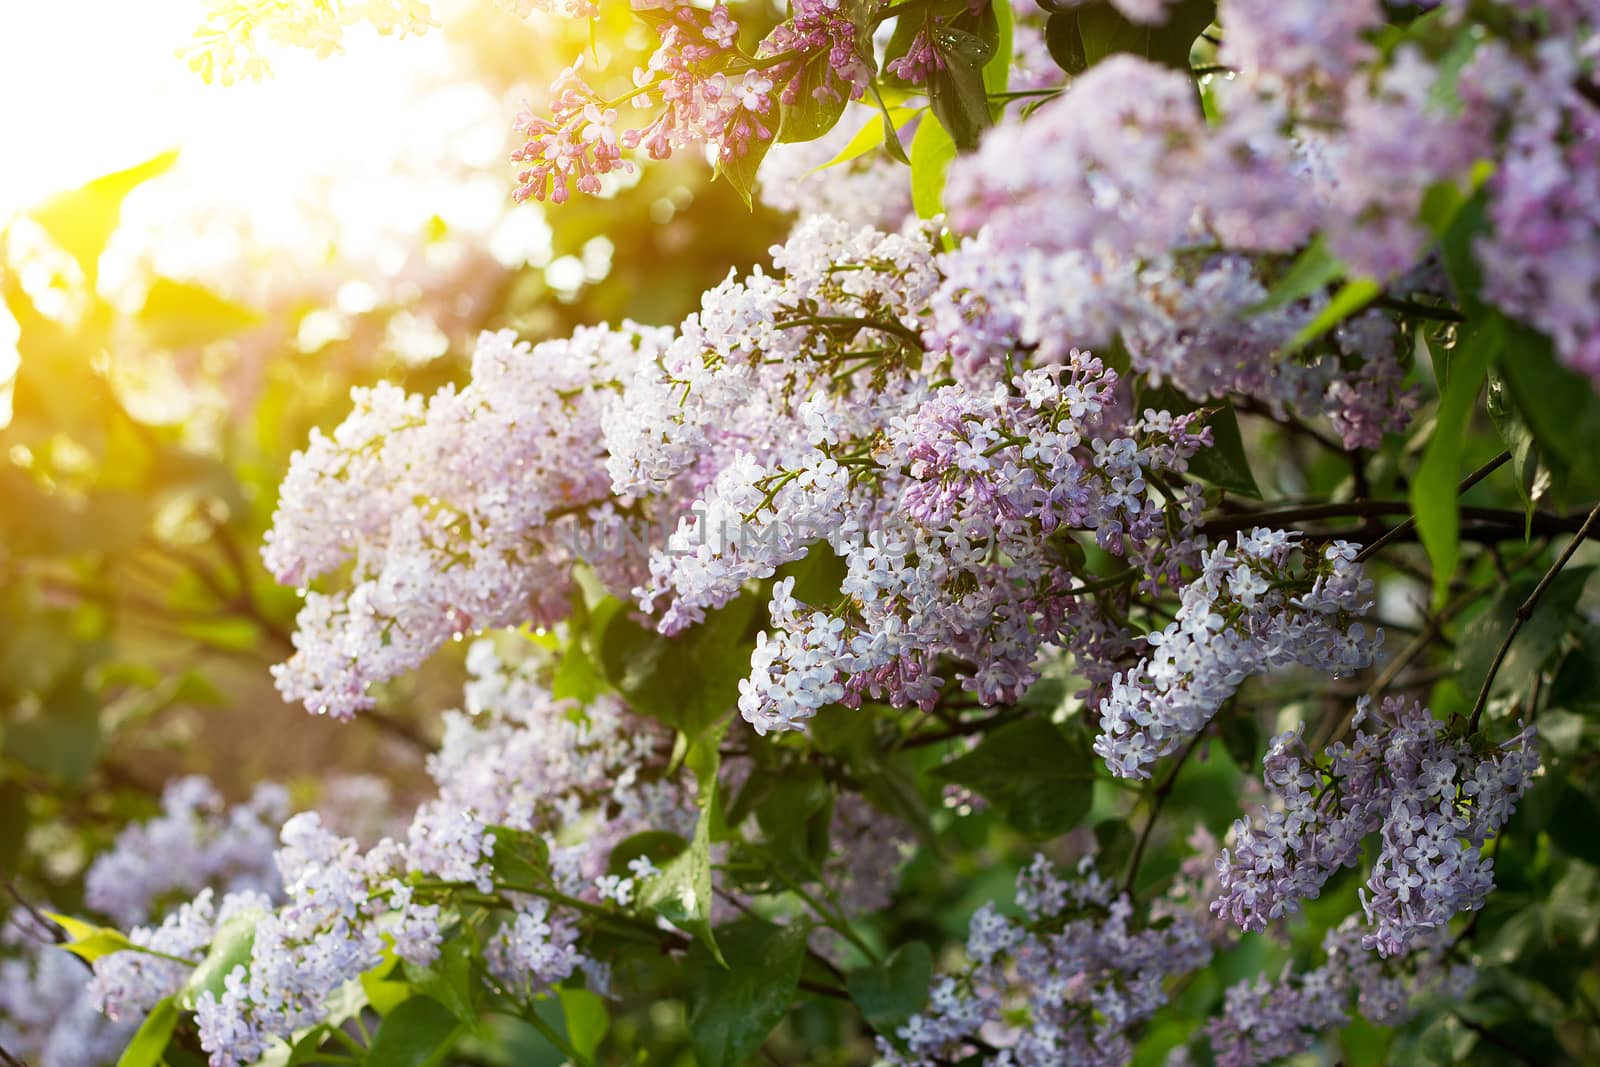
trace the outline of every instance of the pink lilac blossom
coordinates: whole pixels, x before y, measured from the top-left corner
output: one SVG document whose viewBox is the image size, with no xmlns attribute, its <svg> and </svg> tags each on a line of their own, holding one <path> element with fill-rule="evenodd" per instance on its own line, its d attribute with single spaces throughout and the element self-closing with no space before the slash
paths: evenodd
<svg viewBox="0 0 1600 1067">
<path fill-rule="evenodd" d="M 1174 622 L 1145 638 L 1154 650 L 1129 671 L 1113 677 L 1107 697 L 1099 704 L 1100 732 L 1094 746 L 1115 776 L 1149 778 L 1149 766 L 1203 730 L 1220 707 L 1252 675 L 1294 664 L 1339 675 L 1369 667 L 1382 637 L 1360 620 L 1372 605 L 1372 583 L 1354 561 L 1355 547 L 1339 541 L 1305 561 L 1302 577 L 1291 558 L 1302 553 L 1298 534 L 1257 528 L 1231 548 L 1225 543 L 1206 553 L 1195 579 L 1179 591 L 1181 603 Z"/>
<path fill-rule="evenodd" d="M 1368 924 L 1361 943 L 1386 957 L 1403 954 L 1413 941 L 1443 927 L 1458 913 L 1479 908 L 1493 885 L 1492 862 L 1482 849 L 1504 824 L 1538 766 L 1537 737 L 1531 725 L 1505 743 L 1486 750 L 1451 735 L 1423 706 L 1390 697 L 1375 713 L 1364 700 L 1357 715 L 1354 743 L 1337 742 L 1315 760 L 1298 730 L 1276 737 L 1264 763 L 1266 782 L 1277 803 L 1264 810 L 1261 822 L 1241 819 L 1234 826 L 1232 845 L 1217 860 L 1222 892 L 1211 907 L 1247 930 L 1264 930 L 1270 921 L 1298 912 L 1301 899 L 1315 898 L 1333 872 L 1359 862 L 1363 838 L 1378 831 L 1382 845 L 1360 896 Z M 1362 728 L 1370 717 L 1377 727 L 1372 733 Z"/>
<path fill-rule="evenodd" d="M 1560 38 L 1545 41 L 1532 56 L 1517 55 L 1498 43 L 1486 44 L 1462 76 L 1463 94 L 1474 102 L 1500 109 L 1512 118 L 1502 160 L 1488 187 L 1491 230 L 1477 241 L 1476 257 L 1483 270 L 1484 297 L 1507 312 L 1534 325 L 1551 337 L 1563 362 L 1600 384 L 1600 192 L 1600 105 L 1576 87 L 1587 75 L 1575 41 Z"/>
<path fill-rule="evenodd" d="M 354 392 L 356 410 L 330 436 L 314 432 L 310 445 L 292 460 L 262 557 L 282 583 L 303 583 L 353 561 L 348 589 L 308 593 L 298 623 L 295 655 L 273 671 L 282 694 L 314 711 L 345 718 L 374 704 L 371 685 L 417 665 L 457 634 L 528 621 L 553 622 L 566 613 L 573 553 L 552 531 L 563 515 L 588 526 L 611 510 L 603 441 L 591 430 L 619 379 L 664 342 L 667 332 L 628 324 L 621 329 L 582 328 L 570 339 L 529 346 L 507 331 L 483 334 L 473 358 L 473 383 L 459 391 L 449 386 L 427 401 L 388 385 Z"/>
</svg>

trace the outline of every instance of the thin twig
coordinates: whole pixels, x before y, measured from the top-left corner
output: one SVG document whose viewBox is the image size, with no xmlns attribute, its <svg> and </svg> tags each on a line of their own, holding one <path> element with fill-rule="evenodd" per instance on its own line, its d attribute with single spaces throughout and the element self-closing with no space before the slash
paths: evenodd
<svg viewBox="0 0 1600 1067">
<path fill-rule="evenodd" d="M 1208 724 L 1191 738 L 1163 779 L 1151 793 L 1151 807 L 1148 818 L 1134 847 L 1123 883 L 1123 893 L 1131 895 L 1143 856 L 1155 825 L 1182 769 L 1189 757 L 1197 748 L 1209 729 Z"/>
<path fill-rule="evenodd" d="M 1395 527 L 1361 550 L 1356 557 L 1356 562 L 1363 562 L 1375 554 L 1391 541 L 1415 527 L 1417 519 L 1413 516 Z M 1509 460 L 1512 456 L 1508 450 L 1503 452 L 1470 474 L 1458 487 L 1456 496 L 1461 496 Z"/>
<path fill-rule="evenodd" d="M 1516 610 L 1511 626 L 1497 650 L 1477 696 L 1469 719 L 1468 734 L 1476 733 L 1497 674 L 1516 636 L 1524 624 L 1532 615 L 1539 601 L 1575 553 L 1600 517 L 1600 504 L 1596 504 L 1564 550 L 1541 579 L 1529 596 Z"/>
</svg>

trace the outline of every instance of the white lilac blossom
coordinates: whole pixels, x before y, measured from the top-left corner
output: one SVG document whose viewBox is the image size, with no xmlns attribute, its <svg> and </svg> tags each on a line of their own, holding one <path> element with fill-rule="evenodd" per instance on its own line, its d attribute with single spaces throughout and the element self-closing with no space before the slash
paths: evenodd
<svg viewBox="0 0 1600 1067">
<path fill-rule="evenodd" d="M 897 1029 L 893 1041 L 879 1038 L 879 1053 L 889 1065 L 906 1067 L 955 1062 L 987 1046 L 991 1062 L 1027 1067 L 1052 1067 L 1057 1064 L 1120 1065 L 1130 1061 L 1136 1029 L 1166 1002 L 1165 978 L 1204 966 L 1212 956 L 1212 942 L 1206 926 L 1191 909 L 1176 909 L 1159 924 L 1144 926 L 1135 921 L 1132 900 L 1098 873 L 1088 857 L 1070 879 L 1059 878 L 1043 856 L 1039 856 L 1017 877 L 1017 918 L 1007 918 L 987 903 L 972 917 L 965 951 L 970 962 L 966 970 L 934 979 L 928 1007 Z"/>
<path fill-rule="evenodd" d="M 221 893 L 251 891 L 275 896 L 281 887 L 272 859 L 279 828 L 289 814 L 288 794 L 282 787 L 268 783 L 258 786 L 247 803 L 229 807 L 213 785 L 201 777 L 187 777 L 171 781 L 162 792 L 162 812 L 154 818 L 124 828 L 111 849 L 97 856 L 86 875 L 86 904 L 125 926 L 145 921 L 173 896 L 186 900 L 207 886 Z"/>
<path fill-rule="evenodd" d="M 1204 729 L 1222 705 L 1249 676 L 1294 664 L 1339 675 L 1370 666 L 1381 635 L 1360 620 L 1372 604 L 1372 584 L 1354 560 L 1355 547 L 1341 542 L 1326 547 L 1320 557 L 1301 550 L 1299 535 L 1257 527 L 1231 548 L 1225 543 L 1206 553 L 1196 577 L 1180 590 L 1180 605 L 1174 622 L 1145 638 L 1154 650 L 1129 671 L 1112 677 L 1109 695 L 1099 704 L 1100 732 L 1094 746 L 1114 775 L 1147 778 L 1150 764 L 1171 753 Z M 1293 557 L 1310 556 L 1297 568 Z"/>
<path fill-rule="evenodd" d="M 1223 82 L 1214 88 L 1222 117 L 1210 126 L 1194 111 L 1192 85 L 1182 75 L 1130 57 L 1114 57 L 1097 65 L 1030 119 L 1002 122 L 974 154 L 953 163 L 946 195 L 953 223 L 970 237 L 937 264 L 944 279 L 923 329 L 929 345 L 949 352 L 958 378 L 978 377 L 1023 346 L 1042 364 L 1059 360 L 1075 346 L 1100 347 L 1121 339 L 1136 370 L 1158 383 L 1168 380 L 1196 400 L 1244 393 L 1273 409 L 1331 418 L 1348 447 L 1366 447 L 1404 425 L 1410 401 L 1393 345 L 1380 337 L 1372 351 L 1344 344 L 1281 355 L 1324 302 L 1320 294 L 1266 310 L 1267 283 L 1248 253 L 1289 252 L 1307 240 L 1320 218 L 1338 216 L 1336 231 L 1360 235 L 1376 270 L 1416 253 L 1415 206 L 1429 180 L 1449 177 L 1469 159 L 1473 144 L 1431 111 L 1425 137 L 1413 130 L 1415 154 L 1400 158 L 1376 109 L 1409 107 L 1427 74 L 1397 75 L 1392 94 L 1359 110 L 1349 145 L 1285 138 L 1289 104 L 1265 82 Z M 1364 172 L 1389 167 L 1386 183 Z M 1426 147 L 1448 141 L 1449 154 Z"/>
<path fill-rule="evenodd" d="M 1377 831 L 1382 845 L 1360 895 L 1367 922 L 1362 944 L 1384 956 L 1402 955 L 1412 942 L 1446 926 L 1456 914 L 1479 908 L 1493 885 L 1492 862 L 1483 847 L 1505 824 L 1539 764 L 1535 729 L 1529 725 L 1507 742 L 1490 748 L 1454 736 L 1421 705 L 1390 697 L 1374 712 L 1365 699 L 1358 710 L 1354 742 L 1336 742 L 1318 759 L 1306 747 L 1300 729 L 1276 737 L 1264 762 L 1266 783 L 1274 799 L 1259 822 L 1243 818 L 1235 824 L 1231 843 L 1218 860 L 1221 893 L 1211 907 L 1247 930 L 1264 930 L 1269 922 L 1298 912 L 1302 899 L 1316 898 L 1329 876 L 1360 861 L 1362 839 Z"/>
</svg>

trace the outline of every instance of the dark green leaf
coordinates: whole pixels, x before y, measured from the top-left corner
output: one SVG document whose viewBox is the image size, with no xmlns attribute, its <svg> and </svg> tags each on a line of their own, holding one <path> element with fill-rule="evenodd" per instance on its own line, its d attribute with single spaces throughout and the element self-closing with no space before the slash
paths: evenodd
<svg viewBox="0 0 1600 1067">
<path fill-rule="evenodd" d="M 748 207 L 753 207 L 753 195 L 758 171 L 773 142 L 773 136 L 760 137 L 752 133 L 745 142 L 744 152 L 719 159 L 717 166 L 717 174 L 726 179 Z M 732 122 L 754 122 L 741 110 Z M 760 116 L 760 120 L 769 126 L 774 123 L 772 116 Z"/>
<path fill-rule="evenodd" d="M 608 861 L 608 873 L 619 876 L 629 876 L 628 863 L 641 856 L 647 857 L 658 869 L 688 849 L 688 842 L 673 832 L 652 830 L 639 832 L 624 839 L 613 848 Z"/>
<path fill-rule="evenodd" d="M 1075 10 L 1058 12 L 1050 15 L 1046 23 L 1046 44 L 1052 58 L 1063 71 L 1074 76 L 1083 73 L 1089 66 L 1078 23 L 1078 14 Z"/>
<path fill-rule="evenodd" d="M 1589 794 L 1570 784 L 1563 784 L 1556 796 L 1551 818 L 1546 828 L 1552 843 L 1566 853 L 1591 865 L 1600 866 L 1600 808 Z"/>
<path fill-rule="evenodd" d="M 1205 423 L 1211 430 L 1213 445 L 1197 453 L 1189 462 L 1190 473 L 1222 489 L 1253 499 L 1261 499 L 1262 494 L 1254 479 L 1233 408 L 1225 403 L 1208 407 Z M 1200 406 L 1170 385 L 1140 392 L 1139 400 L 1141 407 L 1181 414 L 1196 410 Z"/>
<path fill-rule="evenodd" d="M 1536 674 L 1559 648 L 1563 635 L 1582 618 L 1574 612 L 1584 586 L 1596 568 L 1588 567 L 1565 570 L 1552 581 L 1531 615 L 1518 632 L 1496 676 L 1493 692 L 1526 692 Z M 1456 661 L 1457 681 L 1464 695 L 1472 699 L 1480 690 L 1497 651 L 1514 622 L 1515 612 L 1537 585 L 1533 579 L 1522 580 L 1504 589 L 1493 602 L 1466 627 L 1459 642 Z"/>
<path fill-rule="evenodd" d="M 727 965 L 722 967 L 701 945 L 692 946 L 686 965 L 695 981 L 689 1023 L 691 1039 L 700 1067 L 737 1067 L 753 1055 L 788 1010 L 796 992 L 805 951 L 807 928 L 801 924 L 778 926 L 754 919 L 718 929 L 717 934 Z"/>
<path fill-rule="evenodd" d="M 32 770 L 70 784 L 83 783 L 98 763 L 103 746 L 99 699 L 87 689 L 80 674 L 68 673 L 46 696 L 34 718 L 9 723 L 3 739 L 6 753 Z"/>
<path fill-rule="evenodd" d="M 790 84 L 794 97 L 793 102 L 779 104 L 781 116 L 777 139 L 780 143 L 803 142 L 814 140 L 833 128 L 843 111 L 847 100 L 848 85 L 842 85 L 832 67 L 828 50 L 820 50 L 804 62 Z"/>
<path fill-rule="evenodd" d="M 972 751 L 932 770 L 935 777 L 969 787 L 994 804 L 1014 827 L 1033 837 L 1054 837 L 1075 827 L 1088 812 L 1093 795 L 1094 761 L 1090 748 L 1079 739 L 1070 740 L 1056 727 L 1043 719 L 1031 718 L 1006 725 L 990 734 Z"/>
<path fill-rule="evenodd" d="M 509 885 L 534 885 L 543 881 L 548 873 L 549 861 L 549 848 L 541 835 L 526 830 L 516 829 L 502 825 L 490 825 L 485 829 L 494 836 L 492 868 L 498 880 Z"/>
<path fill-rule="evenodd" d="M 759 602 L 754 596 L 745 595 L 707 616 L 704 622 L 673 638 L 664 637 L 639 625 L 622 612 L 613 616 L 601 639 L 601 660 L 606 677 L 637 711 L 673 726 L 694 742 L 730 714 L 738 700 L 738 683 L 748 675 L 754 642 L 749 630 Z"/>
<path fill-rule="evenodd" d="M 476 1028 L 478 1015 L 475 1004 L 473 965 L 476 948 L 471 937 L 463 932 L 444 941 L 437 959 L 426 967 L 408 962 L 401 964 L 407 981 L 418 994 L 433 998 L 445 1007 L 458 1019 L 472 1028 Z"/>
<path fill-rule="evenodd" d="M 927 945 L 918 940 L 899 946 L 882 964 L 855 969 L 847 976 L 847 987 L 853 1001 L 876 1033 L 893 1040 L 896 1030 L 923 1007 L 927 999 L 932 973 L 932 954 Z"/>
<path fill-rule="evenodd" d="M 948 56 L 944 67 L 934 72 L 930 78 L 927 89 L 932 114 L 949 134 L 956 148 L 962 152 L 976 148 L 982 133 L 992 122 L 981 64 L 973 64 L 954 56 Z"/>
<path fill-rule="evenodd" d="M 373 1037 L 365 1062 L 366 1067 L 433 1067 L 445 1059 L 464 1027 L 450 1010 L 431 997 L 419 996 L 401 1003 L 384 1017 Z"/>
</svg>

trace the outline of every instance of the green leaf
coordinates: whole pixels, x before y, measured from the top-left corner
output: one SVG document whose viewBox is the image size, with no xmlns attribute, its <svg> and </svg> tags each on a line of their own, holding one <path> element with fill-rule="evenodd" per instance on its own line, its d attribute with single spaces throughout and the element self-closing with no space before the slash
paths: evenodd
<svg viewBox="0 0 1600 1067">
<path fill-rule="evenodd" d="M 786 869 L 816 876 L 827 857 L 833 809 L 834 792 L 819 768 L 802 767 L 785 774 L 756 808 L 756 816 L 766 843 L 764 850 Z"/>
<path fill-rule="evenodd" d="M 35 717 L 9 723 L 4 736 L 5 753 L 32 770 L 70 785 L 82 784 L 98 764 L 103 747 L 100 700 L 86 687 L 81 673 L 72 670 L 45 696 Z"/>
<path fill-rule="evenodd" d="M 1563 783 L 1555 799 L 1550 820 L 1546 827 L 1552 843 L 1569 855 L 1595 866 L 1600 866 L 1600 834 L 1595 831 L 1600 825 L 1600 808 L 1589 794 L 1568 783 Z"/>
<path fill-rule="evenodd" d="M 688 1021 L 691 1040 L 700 1067 L 737 1067 L 751 1057 L 788 1011 L 799 982 L 808 930 L 802 923 L 779 927 L 756 919 L 721 928 L 716 935 L 725 952 L 726 966 L 720 966 L 698 945 L 691 948 L 686 966 L 696 983 Z"/>
<path fill-rule="evenodd" d="M 1002 94 L 1008 91 L 1010 71 L 1014 52 L 1014 14 L 1009 0 L 991 0 L 996 23 L 996 43 L 993 55 L 982 68 L 983 79 L 987 94 Z M 1006 100 L 998 100 L 991 103 L 991 117 L 998 119 L 1006 104 Z"/>
<path fill-rule="evenodd" d="M 54 242 L 75 259 L 92 285 L 100 256 L 120 222 L 120 214 L 124 199 L 137 186 L 167 171 L 177 160 L 177 151 L 170 150 L 132 167 L 100 177 L 76 189 L 58 194 L 27 213 L 47 231 Z"/>
<path fill-rule="evenodd" d="M 186 1010 L 193 1010 L 203 994 L 210 993 L 219 999 L 224 993 L 226 977 L 238 966 L 248 966 L 251 960 L 257 925 L 266 913 L 263 909 L 253 908 L 244 910 L 232 916 L 218 927 L 206 955 L 197 966 L 180 992 L 181 1006 Z"/>
<path fill-rule="evenodd" d="M 117 1062 L 117 1067 L 156 1067 L 160 1062 L 178 1022 L 179 1013 L 173 997 L 167 996 L 156 1003 L 128 1044 Z"/>
<path fill-rule="evenodd" d="M 564 1014 L 568 1039 L 576 1051 L 588 1059 L 593 1059 L 608 1031 L 610 1021 L 606 1001 L 595 993 L 585 989 L 558 987 L 557 992 Z"/>
<path fill-rule="evenodd" d="M 957 150 L 968 151 L 976 148 L 982 133 L 992 122 L 982 71 L 982 63 L 973 64 L 954 56 L 947 56 L 946 65 L 932 74 L 928 84 L 928 96 L 932 114 L 949 134 Z"/>
<path fill-rule="evenodd" d="M 1190 473 L 1220 488 L 1251 499 L 1262 499 L 1262 494 L 1253 476 L 1234 410 L 1229 404 L 1224 403 L 1208 407 L 1205 423 L 1212 431 L 1212 446 L 1196 453 L 1189 463 Z M 1140 409 L 1166 410 L 1176 415 L 1198 410 L 1199 406 L 1171 385 L 1142 391 L 1139 396 Z"/>
<path fill-rule="evenodd" d="M 666 864 L 659 875 L 647 880 L 639 889 L 637 901 L 639 907 L 652 910 L 675 926 L 696 937 L 720 962 L 723 957 L 710 923 L 712 896 L 711 855 L 711 803 L 715 793 L 715 782 L 702 784 L 703 807 L 690 846 Z"/>
<path fill-rule="evenodd" d="M 1532 431 L 1516 411 L 1503 376 L 1491 373 L 1488 382 L 1486 408 L 1507 450 L 1511 453 L 1510 469 L 1526 508 L 1525 540 L 1531 536 L 1532 517 L 1540 502 L 1551 490 L 1554 483 L 1554 473 L 1543 463 L 1541 453 Z"/>
<path fill-rule="evenodd" d="M 62 927 L 71 940 L 59 946 L 90 963 L 100 958 L 120 952 L 140 948 L 119 931 L 108 927 L 98 926 L 61 914 L 45 911 L 45 916 Z"/>
<path fill-rule="evenodd" d="M 1448 378 L 1440 372 L 1441 397 L 1434 430 L 1412 483 L 1409 497 L 1418 532 L 1433 568 L 1435 605 L 1444 603 L 1459 556 L 1459 506 L 1457 486 L 1467 425 L 1489 366 L 1504 337 L 1491 322 L 1471 332 L 1458 345 L 1451 360 Z M 1435 360 L 1436 371 L 1442 371 L 1442 361 Z"/>
<path fill-rule="evenodd" d="M 1214 0 L 1180 0 L 1168 8 L 1166 21 L 1159 25 L 1132 22 L 1106 0 L 1093 0 L 1076 8 L 1077 25 L 1086 65 L 1091 67 L 1112 54 L 1130 53 L 1185 71 L 1189 70 L 1189 58 L 1195 39 L 1214 21 L 1216 5 Z"/>
<path fill-rule="evenodd" d="M 1577 501 L 1592 501 L 1600 492 L 1600 396 L 1588 379 L 1560 365 L 1548 339 L 1527 328 L 1496 316 L 1493 320 L 1502 323 L 1506 342 L 1500 351 L 1499 365 L 1515 408 L 1541 449 L 1549 465 L 1564 470 L 1566 475 L 1557 495 Z"/>
<path fill-rule="evenodd" d="M 1078 12 L 1074 10 L 1053 13 L 1047 18 L 1045 30 L 1046 45 L 1053 59 L 1061 69 L 1069 75 L 1076 76 L 1088 69 L 1089 63 L 1084 48 L 1078 22 Z"/>
<path fill-rule="evenodd" d="M 757 597 L 745 594 L 719 610 L 709 613 L 703 623 L 669 639 L 639 625 L 622 612 L 615 615 L 607 625 L 600 642 L 601 663 L 607 679 L 626 698 L 634 710 L 669 724 L 694 742 L 717 723 L 726 720 L 738 701 L 738 683 L 748 675 L 755 640 L 749 632 L 758 604 Z"/>
<path fill-rule="evenodd" d="M 495 839 L 491 865 L 494 873 L 504 884 L 521 886 L 534 885 L 543 881 L 549 870 L 549 848 L 542 836 L 533 832 L 501 825 L 490 825 L 485 828 Z"/>
<path fill-rule="evenodd" d="M 1318 234 L 1271 287 L 1265 299 L 1247 310 L 1247 314 L 1257 314 L 1283 307 L 1321 292 L 1330 284 L 1344 277 L 1347 269 L 1344 264 L 1332 255 L 1322 234 Z"/>
<path fill-rule="evenodd" d="M 1529 618 L 1518 631 L 1495 678 L 1493 693 L 1528 692 L 1534 678 L 1560 647 L 1566 632 L 1583 622 L 1575 610 L 1594 567 L 1568 568 L 1554 578 Z M 1532 592 L 1538 582 L 1526 578 L 1507 587 L 1462 632 L 1455 663 L 1457 683 L 1468 700 L 1477 696 L 1499 647 L 1514 622 L 1516 611 Z"/>
<path fill-rule="evenodd" d="M 878 115 L 867 120 L 860 129 L 836 156 L 815 169 L 812 173 L 854 160 L 882 146 L 892 154 L 899 148 L 899 157 L 904 157 L 904 149 L 899 147 L 897 129 L 915 114 L 915 109 L 890 107 L 881 107 Z"/>
<path fill-rule="evenodd" d="M 178 349 L 201 346 L 236 335 L 259 324 L 262 318 L 252 309 L 227 299 L 202 286 L 166 278 L 157 278 L 148 291 L 145 301 L 137 315 L 137 322 L 152 342 L 163 348 Z"/>
<path fill-rule="evenodd" d="M 1292 338 L 1284 350 L 1289 354 L 1297 351 L 1321 337 L 1340 323 L 1362 310 L 1381 294 L 1382 288 L 1377 280 L 1366 277 L 1358 277 L 1347 281 L 1323 309 Z"/>
<path fill-rule="evenodd" d="M 957 153 L 955 143 L 944 126 L 930 117 L 925 117 L 919 124 L 912 140 L 910 155 L 912 174 L 912 197 L 914 208 L 920 218 L 931 218 L 943 212 L 943 195 L 947 170 Z"/>
<path fill-rule="evenodd" d="M 892 1041 L 895 1037 L 895 1031 L 922 1008 L 927 999 L 932 973 L 932 954 L 927 945 L 918 940 L 900 946 L 880 964 L 853 970 L 847 977 L 847 988 L 853 1001 L 874 1031 Z"/>
<path fill-rule="evenodd" d="M 405 978 L 394 978 L 388 977 L 394 972 L 397 961 L 392 955 L 378 966 L 359 975 L 359 983 L 367 1003 L 379 1016 L 386 1016 L 398 1007 L 422 991 L 414 988 L 411 982 Z"/>
<path fill-rule="evenodd" d="M 655 867 L 660 868 L 687 850 L 690 844 L 677 834 L 666 831 L 649 830 L 633 834 L 619 842 L 611 851 L 607 866 L 608 873 L 619 876 L 629 876 L 628 863 L 641 856 L 647 857 Z"/>
<path fill-rule="evenodd" d="M 1075 827 L 1088 813 L 1092 800 L 1095 761 L 1088 746 L 1079 738 L 1069 740 L 1055 725 L 1038 718 L 1030 718 L 1006 725 L 988 735 L 972 751 L 931 771 L 935 777 L 969 787 L 989 800 L 1015 828 L 1032 837 L 1055 837 Z"/>
<path fill-rule="evenodd" d="M 403 962 L 403 970 L 410 985 L 420 994 L 435 999 L 444 1006 L 458 1019 L 470 1027 L 476 1028 L 478 1018 L 474 998 L 473 965 L 476 947 L 472 938 L 459 933 L 441 944 L 439 957 L 431 964 L 425 967 L 408 962 Z"/>
<path fill-rule="evenodd" d="M 430 997 L 419 996 L 401 1003 L 385 1016 L 374 1035 L 365 1060 L 365 1067 L 433 1067 L 445 1059 L 464 1027 L 446 1007 Z"/>
<path fill-rule="evenodd" d="M 716 173 L 728 181 L 748 208 L 753 208 L 753 195 L 758 171 L 773 142 L 772 136 L 761 138 L 752 134 L 745 143 L 745 150 L 741 155 L 718 159 Z M 746 121 L 742 109 L 733 121 Z M 769 116 L 764 122 L 772 123 Z"/>
<path fill-rule="evenodd" d="M 832 68 L 829 51 L 824 49 L 815 53 L 803 63 L 789 85 L 795 95 L 793 103 L 780 103 L 780 122 L 776 140 L 781 143 L 804 142 L 814 140 L 833 128 L 843 111 L 848 98 Z"/>
</svg>

